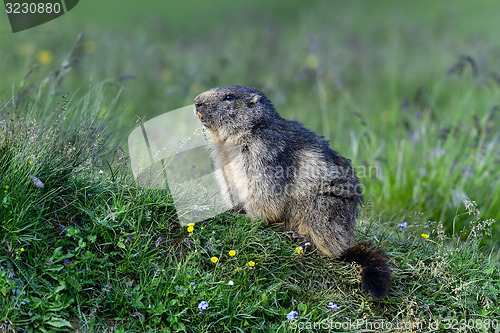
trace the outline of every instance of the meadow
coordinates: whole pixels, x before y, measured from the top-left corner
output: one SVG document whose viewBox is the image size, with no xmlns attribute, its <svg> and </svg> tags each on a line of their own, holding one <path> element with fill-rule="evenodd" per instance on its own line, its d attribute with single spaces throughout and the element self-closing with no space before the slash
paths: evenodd
<svg viewBox="0 0 500 333">
<path fill-rule="evenodd" d="M 7 21 L 0 21 L 0 294 L 0 332 L 210 332 L 399 331 L 404 332 L 451 331 L 500 332 L 500 253 L 500 209 L 500 68 L 499 5 L 490 0 L 435 3 L 431 1 L 395 5 L 395 1 L 325 1 L 236 4 L 221 0 L 178 5 L 122 6 L 113 0 L 99 6 L 83 2 L 63 17 L 36 28 L 16 34 L 10 33 Z M 264 91 L 284 117 L 297 120 L 329 139 L 333 148 L 351 159 L 365 188 L 365 199 L 358 221 L 357 241 L 369 240 L 387 251 L 394 276 L 389 296 L 377 303 L 361 291 L 359 266 L 338 262 L 300 248 L 276 228 L 264 227 L 242 215 L 226 213 L 191 226 L 181 226 L 169 191 L 137 187 L 131 171 L 126 137 L 140 124 L 167 112 L 193 103 L 194 96 L 212 87 L 233 84 L 252 86 Z"/>
</svg>

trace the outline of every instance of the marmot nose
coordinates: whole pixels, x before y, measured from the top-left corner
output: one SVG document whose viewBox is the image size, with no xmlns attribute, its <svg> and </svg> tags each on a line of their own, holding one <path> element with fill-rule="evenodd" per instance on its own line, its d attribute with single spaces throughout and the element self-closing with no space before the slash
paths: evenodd
<svg viewBox="0 0 500 333">
<path fill-rule="evenodd" d="M 202 94 L 201 94 L 197 96 L 196 96 L 194 100 L 195 107 L 201 107 L 203 105 L 203 101 Z"/>
</svg>

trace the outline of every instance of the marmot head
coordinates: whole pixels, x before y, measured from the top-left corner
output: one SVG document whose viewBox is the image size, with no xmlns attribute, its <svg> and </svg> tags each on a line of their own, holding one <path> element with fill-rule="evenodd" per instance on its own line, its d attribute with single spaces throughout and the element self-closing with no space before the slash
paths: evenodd
<svg viewBox="0 0 500 333">
<path fill-rule="evenodd" d="M 203 125 L 208 129 L 215 132 L 222 138 L 226 138 L 232 135 L 241 134 L 245 132 L 252 132 L 259 128 L 264 128 L 268 126 L 279 117 L 269 99 L 263 93 L 256 89 L 239 86 L 222 87 L 214 88 L 202 93 L 195 98 L 195 113 L 200 119 Z"/>
</svg>

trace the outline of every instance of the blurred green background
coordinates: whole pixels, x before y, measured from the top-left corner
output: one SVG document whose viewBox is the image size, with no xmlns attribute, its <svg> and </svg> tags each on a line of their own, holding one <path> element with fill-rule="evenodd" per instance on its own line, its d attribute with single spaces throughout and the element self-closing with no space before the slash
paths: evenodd
<svg viewBox="0 0 500 333">
<path fill-rule="evenodd" d="M 267 94 L 286 118 L 298 120 L 330 139 L 334 149 L 352 159 L 358 170 L 376 169 L 376 173 L 359 176 L 366 187 L 367 206 L 373 205 L 388 223 L 442 221 L 451 231 L 454 221 L 462 226 L 470 222 L 465 218 L 453 219 L 464 211 L 463 196 L 476 201 L 484 219 L 500 218 L 499 151 L 499 126 L 498 115 L 500 76 L 500 2 L 491 0 L 469 1 L 301 1 L 295 0 L 238 2 L 221 0 L 180 2 L 113 2 L 82 1 L 70 12 L 51 22 L 29 30 L 12 34 L 5 14 L 0 14 L 0 102 L 5 106 L 41 92 L 57 95 L 69 92 L 72 98 L 80 98 L 96 89 L 102 92 L 106 101 L 101 109 L 94 110 L 99 117 L 113 120 L 110 132 L 117 144 L 126 147 L 126 136 L 136 127 L 136 115 L 146 121 L 166 112 L 190 104 L 197 94 L 211 87 L 234 84 L 253 86 Z M 40 109 L 37 116 L 40 120 L 51 111 Z M 70 108 L 76 118 L 85 116 Z M 118 95 L 118 104 L 111 104 Z"/>
</svg>

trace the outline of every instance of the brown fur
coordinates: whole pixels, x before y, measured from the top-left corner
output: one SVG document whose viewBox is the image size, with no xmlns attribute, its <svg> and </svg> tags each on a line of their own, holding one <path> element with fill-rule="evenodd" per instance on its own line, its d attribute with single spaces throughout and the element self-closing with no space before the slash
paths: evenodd
<svg viewBox="0 0 500 333">
<path fill-rule="evenodd" d="M 380 279 L 390 281 L 390 272 L 381 252 L 361 243 L 351 247 L 353 242 L 355 221 L 362 198 L 361 187 L 350 161 L 331 149 L 328 142 L 299 123 L 281 118 L 265 95 L 256 89 L 237 86 L 210 89 L 195 98 L 195 113 L 205 127 L 218 181 L 225 199 L 235 210 L 244 211 L 252 217 L 262 219 L 264 224 L 280 223 L 285 231 L 294 231 L 307 241 L 311 241 L 324 255 L 335 258 L 362 260 L 361 266 L 366 270 L 365 289 L 370 291 L 374 298 L 379 298 L 387 292 L 387 287 L 378 288 L 383 282 L 370 283 L 374 274 L 372 262 L 380 266 Z M 363 261 L 359 254 L 381 259 L 372 261 Z"/>
</svg>

